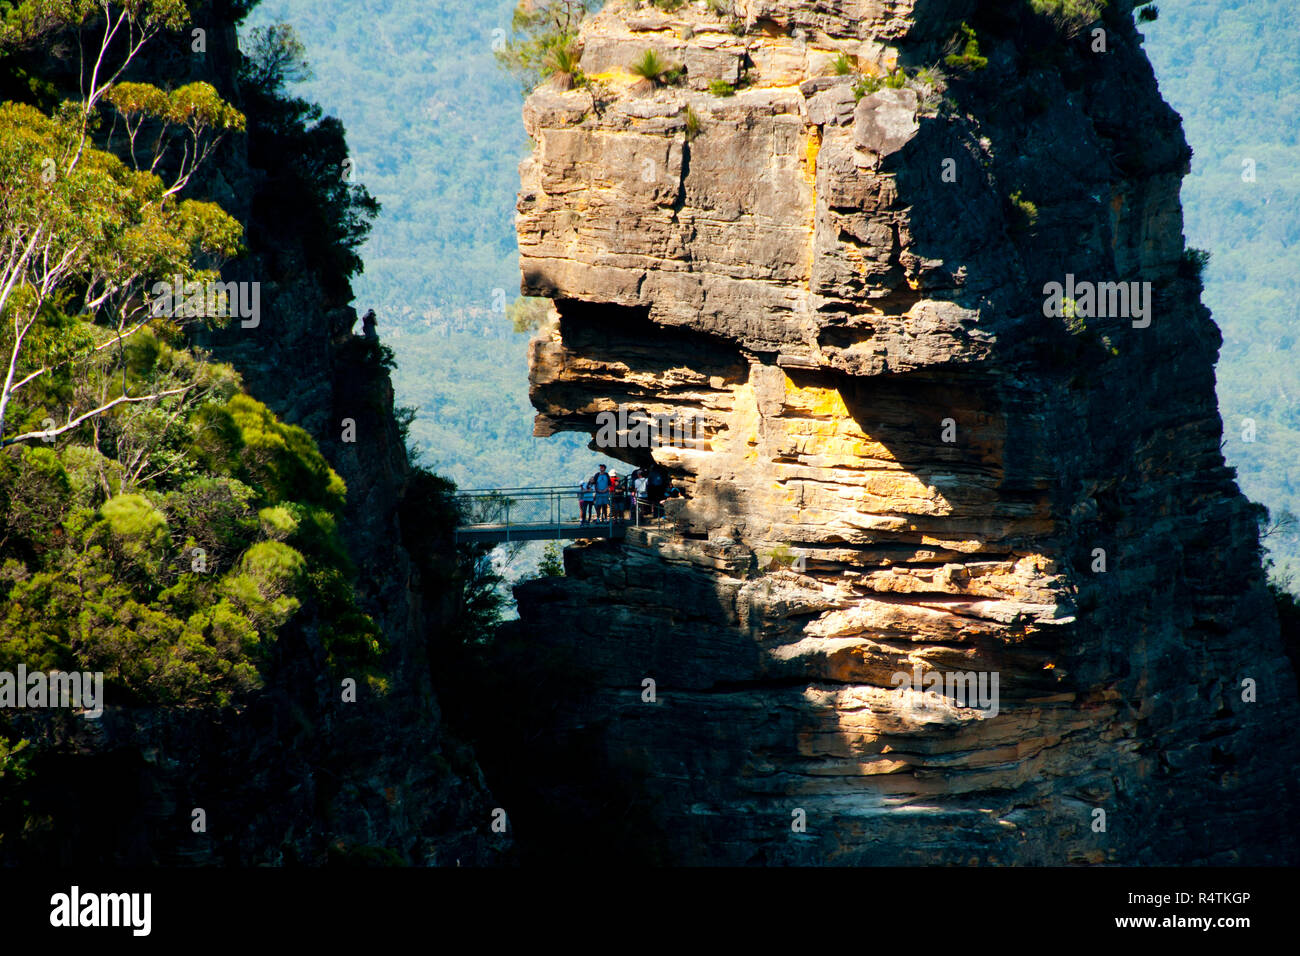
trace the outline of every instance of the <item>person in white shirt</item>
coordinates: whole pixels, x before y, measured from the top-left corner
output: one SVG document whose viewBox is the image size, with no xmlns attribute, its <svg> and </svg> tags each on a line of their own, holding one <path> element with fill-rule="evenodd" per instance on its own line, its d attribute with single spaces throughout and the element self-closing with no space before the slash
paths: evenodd
<svg viewBox="0 0 1300 956">
<path fill-rule="evenodd" d="M 588 481 L 584 481 L 579 484 L 579 495 L 580 515 L 581 523 L 585 525 L 589 522 L 594 503 L 595 496 L 592 484 Z"/>
<path fill-rule="evenodd" d="M 638 475 L 634 483 L 635 500 L 635 505 L 638 515 L 643 514 L 647 490 L 647 479 L 644 473 Z"/>
</svg>

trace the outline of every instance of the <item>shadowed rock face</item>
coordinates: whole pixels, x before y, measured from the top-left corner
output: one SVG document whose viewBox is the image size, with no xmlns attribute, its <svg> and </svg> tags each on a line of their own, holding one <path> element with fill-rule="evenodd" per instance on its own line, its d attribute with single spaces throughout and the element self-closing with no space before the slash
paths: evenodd
<svg viewBox="0 0 1300 956">
<path fill-rule="evenodd" d="M 558 317 L 531 346 L 531 381 L 539 434 L 597 430 L 596 414 L 622 405 L 697 422 L 696 440 L 652 449 L 606 449 L 634 464 L 660 463 L 688 493 L 660 527 L 566 550 L 567 577 L 521 585 L 519 632 L 591 675 L 594 688 L 563 705 L 554 729 L 590 735 L 603 757 L 591 778 L 622 780 L 640 792 L 658 831 L 643 837 L 678 863 L 1263 863 L 1295 860 L 1297 845 L 1284 820 L 1296 807 L 1296 688 L 1261 572 L 1254 518 L 1222 458 L 1212 370 L 1220 339 L 1186 265 L 1178 191 L 1190 157 L 1177 116 L 1162 102 L 1125 2 L 1106 13 L 1104 53 L 1090 27 L 1076 31 L 1005 3 L 756 0 L 737 4 L 746 30 L 690 4 L 674 14 L 613 2 L 583 30 L 585 89 L 536 91 L 524 108 L 535 151 L 522 165 L 518 225 L 524 293 L 553 297 Z M 860 95 L 830 64 L 843 52 L 867 75 L 937 63 L 965 19 L 977 29 L 988 67 L 940 86 L 913 81 Z M 1150 308 L 1117 315 L 1071 317 L 1045 316 L 1045 283 L 1150 282 Z M 687 69 L 683 84 L 642 92 L 625 70 L 648 47 Z M 995 708 L 953 692 L 954 674 L 998 682 Z M 928 696 L 901 677 L 935 672 L 947 692 Z M 743 81 L 734 96 L 708 92 L 714 80 Z"/>
</svg>

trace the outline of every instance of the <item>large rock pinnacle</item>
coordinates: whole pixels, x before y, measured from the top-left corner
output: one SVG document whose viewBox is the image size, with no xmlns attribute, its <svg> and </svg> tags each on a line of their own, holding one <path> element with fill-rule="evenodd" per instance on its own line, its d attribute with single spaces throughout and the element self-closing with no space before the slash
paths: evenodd
<svg viewBox="0 0 1300 956">
<path fill-rule="evenodd" d="M 1162 100 L 1124 2 L 1084 29 L 1010 5 L 940 0 L 751 0 L 731 18 L 690 3 L 673 12 L 617 1 L 588 22 L 582 33 L 585 86 L 535 91 L 524 110 L 535 151 L 523 164 L 518 223 L 524 293 L 552 297 L 559 319 L 533 343 L 531 382 L 539 432 L 596 431 L 596 415 L 623 406 L 698 423 L 695 441 L 606 450 L 634 464 L 659 463 L 688 493 L 660 527 L 567 550 L 568 577 L 521 586 L 519 631 L 543 646 L 563 649 L 594 681 L 564 712 L 563 730 L 591 734 L 602 761 L 591 776 L 621 779 L 644 796 L 666 860 L 691 863 L 1294 863 L 1298 698 L 1260 566 L 1254 515 L 1222 458 L 1213 368 L 1220 340 L 1185 258 L 1179 190 L 1190 157 L 1177 116 Z M 627 69 L 649 48 L 685 74 L 648 92 Z M 961 64 L 964 22 L 975 31 L 986 67 Z"/>
</svg>

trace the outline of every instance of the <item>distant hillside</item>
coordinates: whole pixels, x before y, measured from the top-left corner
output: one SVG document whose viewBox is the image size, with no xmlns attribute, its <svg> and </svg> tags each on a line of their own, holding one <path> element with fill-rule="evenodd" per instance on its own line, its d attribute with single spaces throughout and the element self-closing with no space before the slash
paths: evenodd
<svg viewBox="0 0 1300 956">
<path fill-rule="evenodd" d="M 384 206 L 364 251 L 365 273 L 353 281 L 359 309 L 376 308 L 381 336 L 395 349 L 400 366 L 393 376 L 399 404 L 420 409 L 409 434 L 428 464 L 463 488 L 575 482 L 598 461 L 580 436 L 564 435 L 545 440 L 532 439 L 533 410 L 527 400 L 527 336 L 514 333 L 502 310 L 518 296 L 519 278 L 513 223 L 518 163 L 528 147 L 520 115 L 522 99 L 517 84 L 495 65 L 492 31 L 508 28 L 515 0 L 442 0 L 435 4 L 402 0 L 357 0 L 344 6 L 339 0 L 265 0 L 249 19 L 250 28 L 284 20 L 293 24 L 305 46 L 315 76 L 295 89 L 343 120 L 349 132 L 355 175 Z"/>
<path fill-rule="evenodd" d="M 1218 389 L 1228 461 L 1238 468 L 1240 485 L 1249 497 L 1268 506 L 1276 520 L 1284 511 L 1300 512 L 1300 172 L 1296 160 L 1300 98 L 1300 64 L 1295 53 L 1300 36 L 1293 3 L 1280 0 L 1169 0 L 1160 4 L 1160 20 L 1142 28 L 1166 99 L 1181 113 L 1194 154 L 1192 174 L 1184 183 L 1183 196 L 1188 242 L 1213 253 L 1205 277 L 1205 299 L 1224 335 Z M 1282 572 L 1300 572 L 1300 542 L 1295 535 L 1273 535 L 1268 539 Z M 1250 421 L 1254 420 L 1254 441 L 1248 441 Z"/>
</svg>

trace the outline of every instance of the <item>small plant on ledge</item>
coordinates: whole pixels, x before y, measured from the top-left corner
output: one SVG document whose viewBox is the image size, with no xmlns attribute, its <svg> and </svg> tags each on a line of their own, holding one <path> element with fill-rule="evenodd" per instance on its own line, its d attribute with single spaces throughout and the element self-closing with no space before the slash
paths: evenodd
<svg viewBox="0 0 1300 956">
<path fill-rule="evenodd" d="M 1185 249 L 1179 267 L 1179 272 L 1183 277 L 1198 279 L 1202 277 L 1204 270 L 1211 258 L 1211 252 L 1204 250 L 1190 247 Z"/>
<path fill-rule="evenodd" d="M 679 82 L 685 73 L 684 68 L 680 66 L 671 66 L 652 49 L 647 49 L 639 60 L 633 63 L 628 69 L 631 74 L 640 78 L 641 82 L 652 88 L 658 86 L 671 84 Z"/>
<path fill-rule="evenodd" d="M 702 130 L 702 123 L 698 114 L 688 105 L 685 111 L 685 124 L 686 140 L 689 144 L 699 135 Z"/>
<path fill-rule="evenodd" d="M 972 71 L 985 68 L 988 63 L 988 58 L 981 55 L 976 31 L 963 21 L 960 29 L 965 38 L 965 42 L 960 54 L 954 52 L 945 57 L 945 62 L 950 68 Z"/>
<path fill-rule="evenodd" d="M 545 66 L 550 71 L 553 84 L 557 89 L 566 90 L 583 85 L 583 78 L 579 65 L 581 53 L 576 45 L 570 43 L 553 47 L 548 53 L 545 59 Z"/>
<path fill-rule="evenodd" d="M 1061 33 L 1072 38 L 1081 33 L 1085 28 L 1099 20 L 1106 5 L 1106 0 L 1030 0 L 1030 6 L 1034 13 L 1048 17 Z"/>
<path fill-rule="evenodd" d="M 1009 195 L 1009 203 L 1012 213 L 1013 227 L 1023 230 L 1033 227 L 1036 223 L 1038 218 L 1038 210 L 1036 204 L 1031 201 L 1024 199 L 1021 190 L 1017 190 Z"/>
<path fill-rule="evenodd" d="M 906 85 L 907 77 L 903 68 L 897 68 L 887 75 L 881 76 L 861 75 L 854 84 L 852 89 L 856 100 L 860 100 L 865 96 L 876 92 L 883 88 L 900 89 Z"/>
<path fill-rule="evenodd" d="M 872 94 L 882 88 L 883 84 L 882 78 L 864 74 L 855 82 L 852 89 L 856 100 L 861 100 L 864 96 Z"/>
</svg>

